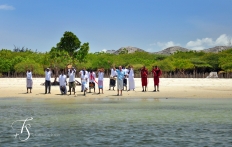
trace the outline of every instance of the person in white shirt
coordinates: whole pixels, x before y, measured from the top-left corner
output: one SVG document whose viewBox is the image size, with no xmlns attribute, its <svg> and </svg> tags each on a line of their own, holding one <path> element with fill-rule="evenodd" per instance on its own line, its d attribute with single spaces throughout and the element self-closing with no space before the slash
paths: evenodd
<svg viewBox="0 0 232 147">
<path fill-rule="evenodd" d="M 129 66 L 128 76 L 129 84 L 129 90 L 127 91 L 133 90 L 134 92 L 135 86 L 134 77 L 134 73 L 133 66 Z"/>
<path fill-rule="evenodd" d="M 95 92 L 95 85 L 96 79 L 95 81 L 96 77 L 95 71 L 94 73 L 91 69 L 88 75 L 89 75 L 89 91 L 91 94 L 91 89 L 94 89 L 94 94 Z"/>
<path fill-rule="evenodd" d="M 67 78 L 65 74 L 64 76 L 64 72 L 65 71 L 61 70 L 61 76 L 60 74 L 59 79 L 60 91 L 62 95 L 67 94 L 67 89 L 66 87 L 67 83 L 67 79 L 66 81 Z"/>
<path fill-rule="evenodd" d="M 115 72 L 116 68 L 113 66 L 112 65 L 110 78 L 109 82 L 110 80 L 109 85 L 109 89 L 110 91 L 112 86 L 113 87 L 113 91 L 116 84 L 116 77 L 115 79 L 116 75 L 116 70 Z"/>
<path fill-rule="evenodd" d="M 88 77 L 88 72 L 85 67 L 79 72 L 80 78 L 80 80 L 85 70 L 85 73 Z M 82 85 L 81 87 L 81 92 L 83 92 Z"/>
<path fill-rule="evenodd" d="M 31 91 L 33 83 L 32 78 L 32 72 L 29 70 L 28 69 L 26 74 L 27 76 L 26 88 L 27 86 L 27 92 L 28 94 L 28 89 L 30 89 L 30 93 L 33 93 Z"/>
<path fill-rule="evenodd" d="M 125 86 L 127 91 L 127 84 L 128 70 L 124 67 L 122 67 L 124 72 L 125 72 L 125 76 L 123 80 L 123 91 Z"/>
<path fill-rule="evenodd" d="M 89 85 L 88 87 L 89 83 L 88 85 L 88 74 L 86 74 L 86 71 L 83 71 L 83 75 L 82 73 L 81 78 L 82 85 L 81 85 L 85 96 L 86 94 L 86 93 L 88 89 Z"/>
<path fill-rule="evenodd" d="M 102 89 L 102 95 L 103 93 L 103 87 L 104 73 L 104 69 L 102 68 L 100 69 L 98 69 L 98 83 L 99 93 L 97 94 L 100 94 L 100 89 Z"/>
<path fill-rule="evenodd" d="M 71 96 L 71 90 L 73 90 L 75 96 L 75 86 L 76 88 L 75 79 L 75 75 L 76 71 L 73 66 L 72 68 L 68 70 L 69 80 L 69 91 Z"/>
<path fill-rule="evenodd" d="M 85 73 L 87 77 L 89 77 L 89 73 L 85 68 Z"/>
<path fill-rule="evenodd" d="M 47 90 L 48 90 L 48 94 L 52 93 L 51 92 L 51 77 L 52 73 L 48 67 L 45 72 L 45 94 L 47 94 Z"/>
</svg>

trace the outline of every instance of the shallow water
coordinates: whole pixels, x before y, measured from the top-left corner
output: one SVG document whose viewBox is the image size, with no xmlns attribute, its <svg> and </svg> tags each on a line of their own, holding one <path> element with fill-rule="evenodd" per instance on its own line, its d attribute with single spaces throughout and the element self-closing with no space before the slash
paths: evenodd
<svg viewBox="0 0 232 147">
<path fill-rule="evenodd" d="M 80 99 L 76 98 L 64 99 L 26 99 L 16 98 L 8 99 L 0 99 L 0 146 L 66 146 L 173 146 L 218 146 L 232 146 L 232 99 Z M 24 120 L 33 116 L 33 120 L 28 121 L 24 124 L 30 124 L 31 127 L 27 126 L 28 132 L 24 126 L 23 133 L 20 133 L 23 123 L 15 120 Z M 30 133 L 30 137 L 25 141 L 20 141 L 27 138 Z M 15 137 L 16 133 L 20 134 Z M 14 121 L 13 128 L 11 126 Z"/>
</svg>

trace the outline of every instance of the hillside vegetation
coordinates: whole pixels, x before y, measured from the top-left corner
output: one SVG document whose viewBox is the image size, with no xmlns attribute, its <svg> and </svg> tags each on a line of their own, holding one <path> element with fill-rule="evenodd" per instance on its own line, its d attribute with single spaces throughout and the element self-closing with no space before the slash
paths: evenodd
<svg viewBox="0 0 232 147">
<path fill-rule="evenodd" d="M 96 70 L 101 67 L 108 69 L 113 65 L 117 66 L 121 65 L 126 66 L 132 65 L 138 74 L 140 68 L 144 65 L 150 70 L 152 66 L 157 65 L 161 68 L 164 73 L 180 74 L 184 75 L 186 74 L 203 73 L 213 71 L 219 72 L 220 71 L 224 71 L 224 73 L 232 71 L 232 49 L 231 49 L 217 53 L 211 53 L 188 51 L 190 52 L 177 52 L 171 55 L 166 55 L 152 54 L 145 52 L 137 52 L 129 54 L 126 53 L 117 55 L 113 54 L 103 53 L 88 53 L 83 61 L 78 60 L 78 58 L 71 58 L 68 52 L 62 51 L 52 51 L 45 53 L 34 52 L 30 50 L 26 50 L 22 52 L 17 52 L 9 50 L 3 49 L 0 52 L 0 72 L 2 76 L 12 77 L 16 77 L 22 75 L 28 69 L 33 69 L 33 74 L 37 76 L 44 76 L 44 69 L 48 67 L 52 68 L 55 71 L 59 71 L 59 69 L 64 69 L 69 64 L 71 64 L 79 70 L 80 70 L 84 67 L 89 70 Z M 108 70 L 105 71 L 108 72 Z"/>
</svg>

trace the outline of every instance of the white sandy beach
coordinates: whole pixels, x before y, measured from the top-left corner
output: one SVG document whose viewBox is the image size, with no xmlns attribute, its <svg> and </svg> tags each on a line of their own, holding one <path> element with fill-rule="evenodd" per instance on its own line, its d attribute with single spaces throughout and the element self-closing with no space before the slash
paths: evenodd
<svg viewBox="0 0 232 147">
<path fill-rule="evenodd" d="M 117 91 L 109 90 L 109 79 L 107 78 L 104 79 L 104 94 L 98 94 L 98 88 L 96 89 L 96 93 L 88 93 L 85 97 L 80 91 L 81 87 L 79 86 L 75 87 L 77 92 L 76 95 L 60 95 L 59 86 L 51 86 L 51 94 L 44 94 L 46 88 L 40 84 L 44 82 L 44 78 L 33 78 L 33 86 L 32 93 L 26 93 L 26 78 L 0 78 L 0 98 L 232 98 L 232 79 L 196 79 L 188 78 L 190 79 L 184 78 L 160 78 L 160 92 L 153 92 L 153 79 L 149 78 L 148 88 L 148 92 L 142 92 L 141 83 L 141 79 L 136 77 L 135 82 L 135 91 L 123 91 L 123 96 L 116 96 Z M 79 81 L 79 78 L 75 78 Z M 51 79 L 52 82 L 55 79 Z"/>
</svg>

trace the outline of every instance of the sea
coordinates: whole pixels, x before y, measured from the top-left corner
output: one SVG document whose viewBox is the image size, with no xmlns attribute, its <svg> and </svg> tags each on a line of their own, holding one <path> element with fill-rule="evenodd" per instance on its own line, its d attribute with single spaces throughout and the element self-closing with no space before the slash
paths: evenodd
<svg viewBox="0 0 232 147">
<path fill-rule="evenodd" d="M 224 99 L 198 98 L 194 99 L 182 98 L 165 98 L 161 99 L 137 98 L 116 98 L 112 99 L 108 98 L 88 98 L 84 99 L 74 98 L 62 98 L 58 99 L 49 98 L 45 99 L 37 98 L 0 98 L 0 147 L 22 147 L 26 146 L 35 147 L 58 147 L 62 146 L 67 147 L 77 146 L 112 147 L 118 146 L 127 147 L 167 147 L 197 147 L 228 147 L 232 146 L 232 99 Z"/>
</svg>

